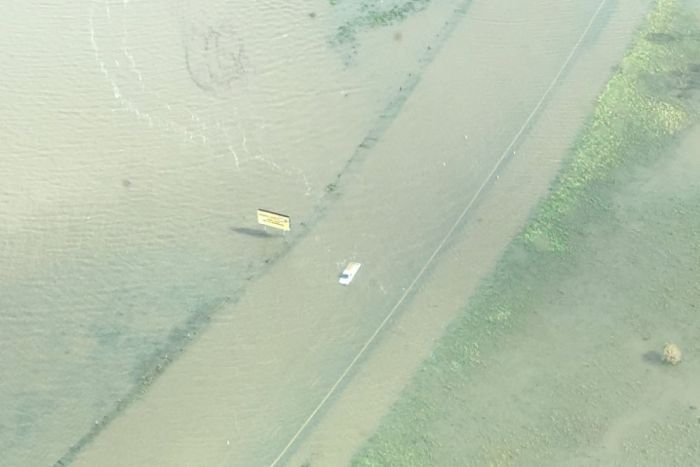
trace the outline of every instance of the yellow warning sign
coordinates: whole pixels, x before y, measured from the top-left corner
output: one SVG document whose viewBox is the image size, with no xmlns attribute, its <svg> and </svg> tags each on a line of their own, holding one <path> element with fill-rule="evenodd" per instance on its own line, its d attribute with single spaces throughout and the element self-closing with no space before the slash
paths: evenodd
<svg viewBox="0 0 700 467">
<path fill-rule="evenodd" d="M 279 229 L 286 231 L 290 231 L 290 220 L 289 216 L 284 215 L 261 209 L 257 209 L 257 217 L 258 223 L 267 226 Z"/>
</svg>

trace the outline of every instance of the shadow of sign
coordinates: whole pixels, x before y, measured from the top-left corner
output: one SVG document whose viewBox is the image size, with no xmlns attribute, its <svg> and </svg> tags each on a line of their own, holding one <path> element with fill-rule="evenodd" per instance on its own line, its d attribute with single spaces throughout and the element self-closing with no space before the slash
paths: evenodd
<svg viewBox="0 0 700 467">
<path fill-rule="evenodd" d="M 259 238 L 272 238 L 273 235 L 263 230 L 249 228 L 241 227 L 231 227 L 230 230 L 235 233 L 249 236 Z"/>
</svg>

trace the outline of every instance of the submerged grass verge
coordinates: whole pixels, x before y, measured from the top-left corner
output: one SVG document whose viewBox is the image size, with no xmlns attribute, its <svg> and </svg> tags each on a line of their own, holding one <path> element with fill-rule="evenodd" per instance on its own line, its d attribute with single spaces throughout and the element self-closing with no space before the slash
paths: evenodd
<svg viewBox="0 0 700 467">
<path fill-rule="evenodd" d="M 377 5 L 377 2 L 371 1 L 366 1 L 361 4 L 360 9 L 360 14 L 339 27 L 335 36 L 334 42 L 339 45 L 355 41 L 358 31 L 365 29 L 373 29 L 398 24 L 410 16 L 425 9 L 431 0 L 409 0 L 390 6 Z"/>
<path fill-rule="evenodd" d="M 586 225 L 604 218 L 614 184 L 622 178 L 620 169 L 650 163 L 677 134 L 696 120 L 697 110 L 692 105 L 692 96 L 700 86 L 700 32 L 695 19 L 684 10 L 678 0 L 660 0 L 649 15 L 619 67 L 599 97 L 593 114 L 579 136 L 568 160 L 547 196 L 538 206 L 520 235 L 513 241 L 491 277 L 484 281 L 464 312 L 453 324 L 402 396 L 382 422 L 380 428 L 353 460 L 354 466 L 416 466 L 435 465 L 433 454 L 442 441 L 429 427 L 450 411 L 455 389 L 467 383 L 472 371 L 480 366 L 482 357 L 498 339 L 517 327 L 533 309 L 536 293 L 531 293 L 549 279 L 559 276 L 569 268 Z"/>
<path fill-rule="evenodd" d="M 357 53 L 358 41 L 358 35 L 363 32 L 391 26 L 398 25 L 411 16 L 423 11 L 429 6 L 431 0 L 393 0 L 387 3 L 365 0 L 355 5 L 345 4 L 343 9 L 353 9 L 349 18 L 340 24 L 330 40 L 331 44 L 345 51 L 348 55 L 345 59 L 347 64 L 351 63 L 353 56 Z M 330 0 L 330 5 L 334 7 L 340 4 L 337 0 Z M 396 34 L 395 39 L 401 37 L 400 33 Z"/>
<path fill-rule="evenodd" d="M 570 222 L 586 204 L 597 207 L 597 200 L 590 194 L 609 180 L 613 170 L 624 164 L 643 162 L 689 124 L 693 110 L 683 101 L 698 78 L 697 62 L 700 45 L 697 27 L 692 17 L 682 10 L 677 0 L 661 0 L 649 16 L 632 47 L 623 59 L 618 70 L 610 80 L 599 98 L 593 115 L 576 143 L 568 165 L 564 168 L 554 185 L 551 193 L 540 205 L 522 235 L 523 240 L 541 249 L 560 252 L 569 250 Z"/>
</svg>

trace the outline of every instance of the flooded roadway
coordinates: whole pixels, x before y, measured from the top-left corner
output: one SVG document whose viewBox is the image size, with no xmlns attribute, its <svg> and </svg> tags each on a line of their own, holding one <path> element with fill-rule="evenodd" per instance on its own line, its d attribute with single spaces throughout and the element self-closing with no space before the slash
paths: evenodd
<svg viewBox="0 0 700 467">
<path fill-rule="evenodd" d="M 426 274 L 460 257 L 444 252 L 431 257 L 539 103 L 547 106 L 564 89 L 585 89 L 553 123 L 536 114 L 524 134 L 546 123 L 546 142 L 535 153 L 550 166 L 527 162 L 520 174 L 543 190 L 597 90 L 595 83 L 603 83 L 642 7 L 626 0 L 597 4 L 576 0 L 519 5 L 504 2 L 440 2 L 390 27 L 359 31 L 358 41 L 338 50 L 328 39 L 356 11 L 341 2 L 337 11 L 326 2 L 286 4 L 184 0 L 177 3 L 86 1 L 48 6 L 34 1 L 7 7 L 0 30 L 9 51 L 0 89 L 7 125 L 3 127 L 0 206 L 2 237 L 0 284 L 2 375 L 0 429 L 0 448 L 8 465 L 49 465 L 56 461 L 81 465 L 266 465 L 299 447 L 291 442 L 309 417 L 393 309 L 397 319 L 413 305 Z M 451 270 L 439 283 L 450 284 L 451 305 L 428 317 L 433 331 L 420 322 L 409 341 L 422 342 L 393 360 L 373 345 L 348 375 L 372 362 L 397 380 L 370 413 L 353 409 L 365 430 L 381 414 L 463 298 L 454 292 L 468 287 L 491 263 L 535 200 L 494 187 L 486 189 L 514 216 L 491 231 L 473 232 L 474 218 L 467 215 L 452 240 L 480 246 L 484 238 L 495 239 L 489 256 L 463 257 L 469 271 Z M 288 237 L 251 235 L 258 206 L 292 214 L 294 229 Z M 563 64 L 600 6 L 599 13 L 573 58 L 575 65 L 599 50 L 610 50 L 575 82 Z M 348 289 L 337 285 L 337 276 L 348 259 L 364 263 L 356 280 Z M 325 452 L 349 453 L 359 439 L 330 446 Z M 541 99 L 561 69 L 563 74 L 547 100 Z M 553 143 L 557 148 L 553 162 L 547 158 Z M 173 363 L 171 351 L 184 352 Z"/>
<path fill-rule="evenodd" d="M 434 252 L 486 179 L 538 104 L 583 34 L 575 60 L 597 53 L 608 62 L 589 64 L 587 81 L 602 85 L 630 37 L 631 30 L 643 9 L 631 2 L 599 3 L 570 1 L 563 9 L 561 2 L 515 7 L 511 4 L 478 3 L 457 14 L 455 28 L 424 72 L 415 78 L 415 88 L 391 124 L 366 154 L 364 162 L 345 172 L 337 184 L 337 199 L 329 202 L 325 216 L 314 223 L 308 233 L 262 277 L 249 285 L 243 298 L 215 317 L 209 329 L 132 405 L 79 454 L 74 465 L 268 465 L 275 461 L 395 305 L 401 300 L 418 275 L 431 267 Z M 562 135 L 541 133 L 559 143 L 554 158 L 560 158 L 599 88 L 584 85 L 581 95 L 575 91 L 582 82 L 564 72 L 554 91 L 577 97 Z M 491 226 L 507 232 L 484 259 L 494 260 L 536 198 L 537 189 L 524 202 L 513 192 L 502 201 L 516 205 L 521 217 Z M 348 259 L 364 263 L 355 283 L 345 289 L 337 285 L 337 275 Z M 400 356 L 404 369 L 415 367 L 430 346 Z M 371 352 L 358 363 L 360 367 L 378 357 L 387 365 L 391 360 Z M 556 122 L 538 122 L 532 121 L 556 133 Z M 536 176 L 540 194 L 550 178 Z M 458 290 L 461 277 L 445 278 Z M 433 322 L 433 336 L 445 322 Z M 545 169 L 550 176 L 556 171 L 556 162 Z M 449 258 L 437 254 L 436 265 Z M 394 366 L 384 366 L 384 372 L 391 374 Z M 539 151 L 547 151 L 547 144 L 540 144 Z M 487 191 L 498 193 L 498 184 Z M 489 264 L 478 264 L 486 273 Z"/>
</svg>

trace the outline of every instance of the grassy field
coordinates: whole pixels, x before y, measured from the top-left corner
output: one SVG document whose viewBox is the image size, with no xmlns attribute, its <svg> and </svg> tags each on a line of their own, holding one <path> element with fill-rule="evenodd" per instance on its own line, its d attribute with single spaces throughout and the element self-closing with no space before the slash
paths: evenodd
<svg viewBox="0 0 700 467">
<path fill-rule="evenodd" d="M 700 294 L 697 281 L 700 257 L 700 174 L 688 148 L 676 151 L 673 146 L 697 120 L 700 79 L 700 31 L 697 17 L 676 0 L 659 0 L 600 97 L 597 106 L 549 194 L 534 211 L 532 218 L 442 340 L 352 464 L 360 466 L 498 465 L 688 465 L 690 455 L 697 455 L 700 426 L 695 400 L 686 388 L 698 387 L 697 366 L 691 358 L 676 367 L 662 366 L 659 352 L 666 340 L 678 341 L 689 355 L 699 352 L 700 330 L 694 325 Z"/>
</svg>

